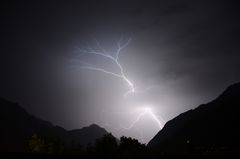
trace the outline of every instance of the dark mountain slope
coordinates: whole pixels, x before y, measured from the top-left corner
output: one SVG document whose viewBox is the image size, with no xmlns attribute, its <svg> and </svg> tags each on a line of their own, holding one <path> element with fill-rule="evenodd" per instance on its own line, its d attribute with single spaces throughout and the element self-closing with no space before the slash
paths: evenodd
<svg viewBox="0 0 240 159">
<path fill-rule="evenodd" d="M 79 144 L 85 146 L 89 143 L 94 143 L 95 139 L 99 138 L 108 133 L 106 130 L 94 124 L 88 127 L 85 127 L 81 129 L 72 130 L 68 131 L 61 127 L 55 126 L 49 122 L 39 119 L 31 115 L 16 103 L 10 102 L 4 99 L 0 98 L 0 128 L 1 126 L 0 133 L 0 151 L 8 151 L 21 152 L 26 151 L 29 139 L 35 133 L 39 134 L 42 137 L 48 138 L 55 137 L 59 138 L 67 143 L 74 143 Z"/>
<path fill-rule="evenodd" d="M 239 150 L 240 144 L 240 89 L 240 82 L 229 87 L 217 98 L 210 103 L 201 105 L 194 110 L 190 110 L 186 112 L 181 114 L 172 120 L 166 123 L 164 127 L 148 144 L 149 147 L 157 149 L 163 151 L 163 152 L 180 153 L 196 152 L 203 153 L 210 151 L 218 153 L 219 152 L 230 152 Z"/>
</svg>

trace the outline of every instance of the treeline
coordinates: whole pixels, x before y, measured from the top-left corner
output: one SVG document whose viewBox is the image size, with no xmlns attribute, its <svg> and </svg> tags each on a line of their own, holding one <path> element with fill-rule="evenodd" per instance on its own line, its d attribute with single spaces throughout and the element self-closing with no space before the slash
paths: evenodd
<svg viewBox="0 0 240 159">
<path fill-rule="evenodd" d="M 101 138 L 97 139 L 94 144 L 90 144 L 84 147 L 80 145 L 72 143 L 73 144 L 67 144 L 65 143 L 60 139 L 56 137 L 50 138 L 43 138 L 37 134 L 33 134 L 31 138 L 28 143 L 28 152 L 35 154 L 58 155 L 76 155 L 89 157 L 100 156 L 111 156 L 130 157 L 134 156 L 135 157 L 141 157 L 146 156 L 149 152 L 149 150 L 145 144 L 142 144 L 136 139 L 124 136 L 120 138 L 120 140 L 116 139 L 111 133 L 106 135 L 105 135 Z"/>
</svg>

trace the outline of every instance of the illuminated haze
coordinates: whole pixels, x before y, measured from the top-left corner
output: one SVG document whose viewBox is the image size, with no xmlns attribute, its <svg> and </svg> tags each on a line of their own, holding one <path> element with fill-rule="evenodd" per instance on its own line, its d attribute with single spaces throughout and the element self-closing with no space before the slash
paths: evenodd
<svg viewBox="0 0 240 159">
<path fill-rule="evenodd" d="M 192 109 L 215 98 L 226 86 L 240 80 L 239 47 L 239 19 L 238 6 L 232 1 L 193 1 L 189 0 L 149 1 L 139 1 L 120 1 L 116 2 L 108 1 L 87 2 L 71 1 L 40 1 L 10 2 L 2 5 L 2 43 L 0 91 L 1 96 L 20 103 L 31 113 L 37 116 L 68 129 L 79 128 L 95 123 L 104 128 L 118 137 L 122 135 L 134 137 L 146 143 L 160 130 L 163 124 L 177 115 L 187 110 Z M 131 89 L 125 79 L 100 71 L 82 68 L 92 66 L 119 74 L 121 71 L 114 61 L 92 54 L 82 55 L 84 49 L 101 50 L 96 41 L 100 43 L 101 47 L 110 55 L 115 57 L 119 40 L 122 36 L 122 45 L 131 39 L 130 43 L 120 52 L 118 60 L 122 67 L 125 76 L 134 86 L 134 93 L 123 95 Z"/>
</svg>

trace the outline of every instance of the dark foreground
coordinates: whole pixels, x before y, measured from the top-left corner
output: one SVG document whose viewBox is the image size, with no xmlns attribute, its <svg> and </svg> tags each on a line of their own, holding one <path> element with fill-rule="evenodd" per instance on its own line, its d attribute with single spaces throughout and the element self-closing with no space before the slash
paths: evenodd
<svg viewBox="0 0 240 159">
<path fill-rule="evenodd" d="M 14 153 L 1 153 L 1 158 L 5 158 L 30 159 L 32 158 L 37 159 L 78 159 L 103 158 L 120 158 L 118 159 L 125 158 L 148 158 L 152 159 L 159 158 L 163 159 L 178 158 L 228 158 L 239 157 L 240 155 L 238 154 L 220 154 L 202 155 L 193 155 L 195 154 L 189 155 L 149 155 L 141 156 L 135 155 L 137 156 L 131 155 L 132 156 L 125 155 L 125 156 L 107 155 L 54 155 L 36 154 L 32 154 Z"/>
</svg>

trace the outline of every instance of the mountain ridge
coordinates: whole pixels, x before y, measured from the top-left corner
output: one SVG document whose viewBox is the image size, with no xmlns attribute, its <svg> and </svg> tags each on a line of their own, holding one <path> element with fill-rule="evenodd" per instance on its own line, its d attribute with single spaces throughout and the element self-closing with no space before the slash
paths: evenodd
<svg viewBox="0 0 240 159">
<path fill-rule="evenodd" d="M 9 151 L 22 152 L 26 151 L 28 145 L 27 141 L 28 142 L 33 134 L 37 134 L 45 138 L 56 137 L 62 140 L 67 144 L 73 144 L 71 143 L 79 144 L 83 146 L 87 146 L 87 144 L 93 144 L 97 138 L 99 138 L 108 133 L 104 128 L 102 128 L 96 124 L 91 124 L 90 126 L 79 129 L 66 130 L 66 129 L 58 125 L 54 125 L 50 122 L 41 119 L 30 114 L 23 108 L 17 103 L 8 101 L 0 96 L 0 106 L 1 110 L 0 115 L 0 124 L 1 128 L 0 137 L 0 151 Z"/>
<path fill-rule="evenodd" d="M 223 148 L 229 150 L 233 147 L 240 147 L 239 143 L 240 139 L 239 134 L 240 134 L 239 127 L 240 117 L 239 119 L 240 108 L 239 110 L 240 102 L 240 83 L 237 83 L 230 86 L 214 100 L 208 103 L 199 105 L 197 108 L 182 113 L 173 119 L 167 122 L 163 128 L 163 129 L 158 132 L 148 144 L 148 147 L 158 149 L 160 149 L 165 152 L 173 152 L 178 153 L 185 152 L 189 151 L 190 146 L 192 150 L 200 152 L 215 146 L 215 151 L 219 151 Z"/>
</svg>

